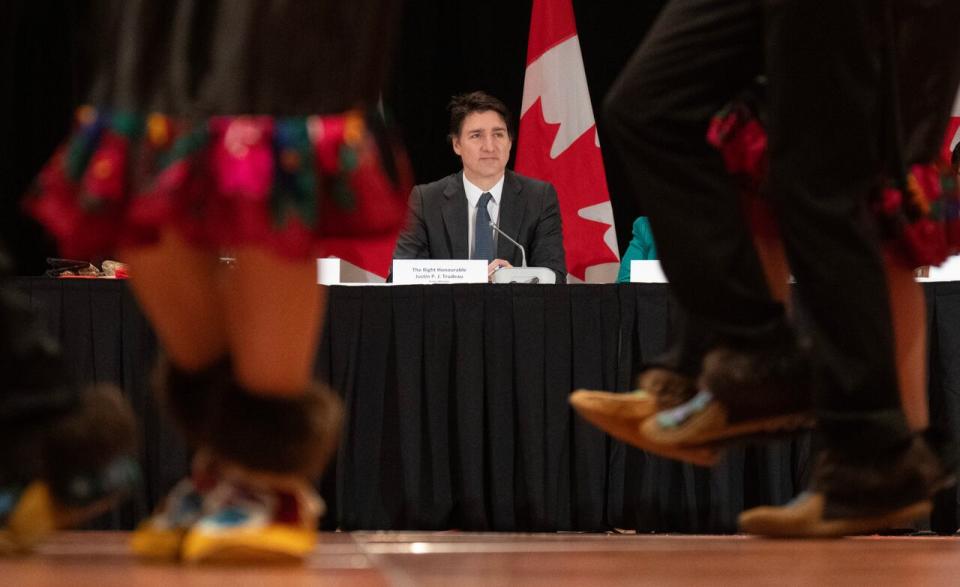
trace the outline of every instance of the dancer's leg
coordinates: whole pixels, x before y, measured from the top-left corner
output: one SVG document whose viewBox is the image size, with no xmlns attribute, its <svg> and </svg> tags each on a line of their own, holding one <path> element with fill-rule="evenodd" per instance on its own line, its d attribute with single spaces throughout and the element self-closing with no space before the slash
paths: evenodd
<svg viewBox="0 0 960 587">
<path fill-rule="evenodd" d="M 130 265 L 130 285 L 141 307 L 157 335 L 166 356 L 160 367 L 156 383 L 161 402 L 190 445 L 197 451 L 192 474 L 175 486 L 151 517 L 142 523 L 132 537 L 132 548 L 140 557 L 168 559 L 179 556 L 183 537 L 190 526 L 199 518 L 206 495 L 216 484 L 208 449 L 211 427 L 222 391 L 229 382 L 227 355 L 227 339 L 221 290 L 222 269 L 215 253 L 188 243 L 173 229 L 166 229 L 156 245 L 126 248 L 120 252 L 122 259 Z"/>
<path fill-rule="evenodd" d="M 211 451 L 219 460 L 224 482 L 207 498 L 207 514 L 191 527 L 182 541 L 181 555 L 187 562 L 263 559 L 301 560 L 315 545 L 318 519 L 324 506 L 313 490 L 312 479 L 320 475 L 338 440 L 341 411 L 339 398 L 323 385 L 313 381 L 313 369 L 326 292 L 317 285 L 314 260 L 288 260 L 257 247 L 241 247 L 235 251 L 236 266 L 224 274 L 223 287 L 228 344 L 233 367 L 232 381 L 223 393 L 213 415 L 210 436 Z"/>
<path fill-rule="evenodd" d="M 642 201 L 656 235 L 659 257 L 683 312 L 668 352 L 654 363 L 663 369 L 647 369 L 638 384 L 658 398 L 658 409 L 665 387 L 679 388 L 681 402 L 694 394 L 705 354 L 720 341 L 732 339 L 767 339 L 780 337 L 786 329 L 783 306 L 770 295 L 735 184 L 726 169 L 721 156 L 705 139 L 711 117 L 753 81 L 762 69 L 762 16 L 759 5 L 753 1 L 675 0 L 667 4 L 650 33 L 632 57 L 604 102 L 604 132 L 615 151 L 625 160 L 633 197 Z M 583 415 L 614 435 L 626 419 L 627 429 L 635 431 L 633 445 L 651 446 L 640 437 L 637 418 L 655 407 L 648 394 L 620 401 L 602 394 L 577 393 L 570 400 Z M 624 402 L 631 410 L 631 418 L 621 418 Z"/>
<path fill-rule="evenodd" d="M 782 240 L 775 236 L 754 235 L 754 243 L 763 268 L 772 297 L 784 304 L 789 314 L 792 309 L 790 297 L 790 269 L 787 262 Z"/>
<path fill-rule="evenodd" d="M 770 297 L 738 193 L 719 152 L 705 140 L 711 117 L 753 81 L 763 68 L 761 48 L 764 33 L 760 6 L 753 1 L 675 0 L 669 3 L 610 91 L 604 105 L 605 131 L 614 150 L 624 159 L 632 193 L 648 213 L 657 241 L 658 253 L 674 293 L 695 327 L 697 339 L 709 328 L 723 338 L 753 338 L 781 330 L 784 308 Z M 679 369 L 695 377 L 707 345 L 692 342 L 685 331 L 674 346 L 682 350 Z"/>
<path fill-rule="evenodd" d="M 881 51 L 878 29 L 882 28 L 883 3 L 861 0 L 846 3 L 829 13 L 819 12 L 802 0 L 771 3 L 767 14 L 768 111 L 770 166 L 769 192 L 806 316 L 822 367 L 823 380 L 818 387 L 819 425 L 832 444 L 849 450 L 877 452 L 904 445 L 910 435 L 902 415 L 894 365 L 893 329 L 880 243 L 862 212 L 882 164 L 878 150 L 863 147 L 879 143 L 882 137 L 876 122 L 881 116 L 880 93 L 883 87 L 878 61 Z M 817 30 L 823 40 L 811 49 L 807 42 L 811 30 Z"/>
<path fill-rule="evenodd" d="M 226 275 L 224 293 L 229 343 L 237 380 L 243 387 L 267 395 L 295 396 L 304 393 L 312 380 L 316 348 L 325 308 L 325 289 L 317 285 L 315 260 L 294 261 L 278 257 L 261 249 L 245 247 L 236 251 L 236 267 Z"/>
<path fill-rule="evenodd" d="M 219 264 L 216 255 L 207 250 L 190 245 L 171 228 L 164 232 L 159 243 L 152 246 L 128 248 L 121 251 L 121 258 L 130 265 L 130 283 L 140 305 L 150 322 L 171 362 L 184 370 L 197 371 L 212 364 L 227 353 L 227 343 L 223 306 L 220 294 Z"/>
<path fill-rule="evenodd" d="M 960 32 L 960 3 L 943 0 L 935 0 L 927 2 L 901 2 L 894 5 L 894 19 L 898 24 L 897 40 L 899 91 L 904 160 L 909 164 L 931 162 L 939 157 L 944 133 L 960 81 L 960 44 L 942 44 L 943 38 L 956 38 Z M 906 361 L 909 370 L 900 371 L 901 395 L 905 414 L 912 429 L 925 428 L 928 423 L 926 400 L 926 327 L 924 298 L 919 286 L 901 266 L 887 262 L 888 269 L 898 269 L 894 278 L 889 275 L 898 366 Z M 949 441 L 940 442 L 940 454 L 946 463 L 954 462 Z M 944 429 L 932 435 L 953 436 Z M 925 88 L 923 92 L 916 92 L 917 87 Z"/>
<path fill-rule="evenodd" d="M 884 106 L 886 70 L 880 67 L 892 37 L 885 34 L 891 22 L 886 1 L 858 0 L 837 4 L 828 14 L 801 0 L 788 0 L 769 4 L 768 35 L 768 85 L 771 168 L 770 188 L 800 296 L 823 367 L 817 395 L 818 424 L 824 448 L 815 465 L 810 491 L 784 508 L 759 508 L 741 514 L 740 525 L 744 531 L 781 536 L 820 536 L 858 533 L 908 522 L 930 510 L 930 494 L 950 479 L 936 455 L 910 429 L 903 414 L 896 370 L 889 276 L 875 232 L 864 219 L 868 193 L 878 188 L 878 171 L 888 170 L 879 149 L 868 147 L 882 144 L 882 129 L 898 122 Z M 818 33 L 818 44 L 808 44 L 811 30 Z"/>
<path fill-rule="evenodd" d="M 909 269 L 900 261 L 888 255 L 884 259 L 889 289 L 894 335 L 894 348 L 898 380 L 903 411 L 911 429 L 917 431 L 927 429 L 929 422 L 927 398 L 926 311 L 924 294 L 921 285 L 914 280 L 913 271 Z"/>
<path fill-rule="evenodd" d="M 893 323 L 895 360 L 902 405 L 910 428 L 916 431 L 924 430 L 928 427 L 926 344 L 925 302 L 922 287 L 915 281 L 913 273 L 901 261 L 889 255 L 885 255 L 884 261 L 889 289 Z M 755 240 L 760 258 L 767 276 L 772 295 L 791 308 L 788 279 L 790 272 L 781 241 L 775 237 L 756 236 Z"/>
</svg>

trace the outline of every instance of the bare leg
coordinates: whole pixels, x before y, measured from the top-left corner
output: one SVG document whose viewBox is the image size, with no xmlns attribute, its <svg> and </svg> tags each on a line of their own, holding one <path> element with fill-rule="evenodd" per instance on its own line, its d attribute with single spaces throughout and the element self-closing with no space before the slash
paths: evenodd
<svg viewBox="0 0 960 587">
<path fill-rule="evenodd" d="M 154 517 L 147 521 L 134 536 L 133 549 L 142 556 L 200 562 L 219 557 L 254 560 L 258 557 L 302 559 L 314 547 L 319 504 L 309 480 L 320 473 L 336 445 L 341 409 L 336 396 L 312 380 L 315 349 L 322 315 L 322 290 L 316 283 L 315 260 L 290 262 L 249 246 L 236 251 L 237 265 L 230 270 L 218 266 L 214 257 L 201 255 L 174 237 L 166 237 L 159 248 L 133 251 L 128 257 L 137 276 L 136 291 L 174 362 L 198 367 L 196 375 L 177 375 L 181 384 L 169 384 L 168 393 L 183 413 L 194 414 L 202 445 L 215 459 L 218 483 L 232 483 L 275 504 L 296 502 L 297 520 L 282 518 L 278 505 L 266 514 L 276 525 L 268 534 L 254 524 L 228 528 L 217 526 L 216 512 L 194 511 L 195 496 L 205 497 L 206 485 L 197 483 L 197 476 L 184 480 Z M 211 370 L 203 368 L 229 353 L 232 377 L 215 364 Z M 219 507 L 246 509 L 250 504 L 230 502 Z M 263 512 L 250 512 L 250 519 L 257 519 Z M 192 391 L 207 391 L 206 400 Z M 204 524 L 217 527 L 209 532 Z"/>
<path fill-rule="evenodd" d="M 906 267 L 897 259 L 885 254 L 884 260 L 890 297 L 894 335 L 894 345 L 897 376 L 902 405 L 910 428 L 917 431 L 927 429 L 929 422 L 927 395 L 926 334 L 925 303 L 922 287 L 914 280 L 914 272 Z M 784 254 L 782 243 L 776 238 L 756 236 L 754 240 L 774 297 L 789 306 L 789 288 L 787 281 L 789 270 Z"/>
<path fill-rule="evenodd" d="M 163 233 L 161 240 L 156 246 L 131 248 L 121 251 L 122 259 L 131 265 L 130 283 L 140 305 L 151 323 L 171 361 L 182 369 L 196 371 L 209 365 L 224 355 L 227 349 L 227 339 L 224 324 L 224 313 L 220 299 L 218 260 L 214 254 L 192 246 L 171 229 Z"/>
<path fill-rule="evenodd" d="M 766 276 L 771 295 L 786 306 L 789 312 L 791 308 L 789 283 L 790 271 L 787 263 L 782 240 L 777 237 L 754 235 L 754 243 Z"/>
<path fill-rule="evenodd" d="M 890 295 L 897 373 L 903 411 L 912 430 L 925 430 L 929 424 L 929 417 L 927 401 L 926 309 L 922 287 L 915 281 L 913 270 L 906 268 L 903 263 L 889 255 L 885 255 L 884 260 Z"/>
<path fill-rule="evenodd" d="M 312 382 L 316 347 L 323 316 L 326 290 L 317 285 L 315 260 L 293 261 L 279 257 L 258 248 L 246 247 L 236 251 L 237 266 L 226 274 L 224 292 L 229 345 L 234 362 L 234 372 L 239 383 L 246 388 L 264 394 L 301 395 Z"/>
</svg>

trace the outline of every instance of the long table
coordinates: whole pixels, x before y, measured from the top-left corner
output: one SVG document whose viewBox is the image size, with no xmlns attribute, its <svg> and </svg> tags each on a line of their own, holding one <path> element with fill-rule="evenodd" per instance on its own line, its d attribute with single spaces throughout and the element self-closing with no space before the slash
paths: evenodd
<svg viewBox="0 0 960 587">
<path fill-rule="evenodd" d="M 348 411 L 338 458 L 319 485 L 330 508 L 325 527 L 345 529 L 447 529 L 517 531 L 594 531 L 625 529 L 641 531 L 718 533 L 734 531 L 737 513 L 752 505 L 786 502 L 806 485 L 810 467 L 810 439 L 804 436 L 767 445 L 732 448 L 717 467 L 705 469 L 657 458 L 615 442 L 574 415 L 566 403 L 570 390 L 580 388 L 628 390 L 637 368 L 665 348 L 675 313 L 667 286 L 655 284 L 546 286 L 516 285 L 330 287 L 327 320 L 317 358 L 317 372 L 344 395 Z M 144 516 L 187 469 L 188 452 L 152 399 L 149 389 L 150 370 L 157 351 L 155 338 L 123 282 L 104 280 L 63 280 L 19 278 L 14 285 L 28 294 L 48 329 L 61 340 L 68 368 L 82 381 L 114 381 L 124 388 L 142 421 L 144 488 L 131 503 L 98 522 L 96 527 L 128 528 Z M 932 418 L 960 434 L 960 283 L 925 283 L 930 337 L 930 397 Z M 931 523 L 935 530 L 952 532 L 958 526 L 957 491 L 941 496 Z"/>
</svg>

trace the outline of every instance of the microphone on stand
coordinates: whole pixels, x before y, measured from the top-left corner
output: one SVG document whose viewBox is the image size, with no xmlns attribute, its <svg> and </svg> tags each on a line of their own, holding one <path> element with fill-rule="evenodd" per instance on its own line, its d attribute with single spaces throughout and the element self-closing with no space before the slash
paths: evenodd
<svg viewBox="0 0 960 587">
<path fill-rule="evenodd" d="M 525 250 L 523 246 L 508 235 L 502 230 L 492 221 L 489 222 L 490 227 L 517 247 L 518 247 L 521 253 L 522 257 L 522 263 L 521 267 L 526 268 L 527 266 L 525 254 Z"/>
<path fill-rule="evenodd" d="M 500 269 L 493 274 L 493 283 L 533 283 L 552 284 L 556 283 L 556 274 L 553 270 L 543 267 L 527 267 L 525 248 L 518 242 L 512 238 L 491 221 L 488 225 L 500 235 L 519 248 L 522 258 L 522 264 L 520 268 L 513 267 Z"/>
</svg>

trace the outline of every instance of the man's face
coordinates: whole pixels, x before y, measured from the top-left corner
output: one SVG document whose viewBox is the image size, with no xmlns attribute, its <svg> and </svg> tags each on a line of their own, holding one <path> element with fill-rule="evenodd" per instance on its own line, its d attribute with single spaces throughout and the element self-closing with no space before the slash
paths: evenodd
<svg viewBox="0 0 960 587">
<path fill-rule="evenodd" d="M 495 111 L 484 111 L 470 113 L 464 120 L 459 135 L 453 139 L 453 149 L 462 159 L 465 174 L 472 183 L 484 188 L 491 182 L 495 183 L 504 173 L 509 157 L 512 144 L 504 119 Z"/>
</svg>

